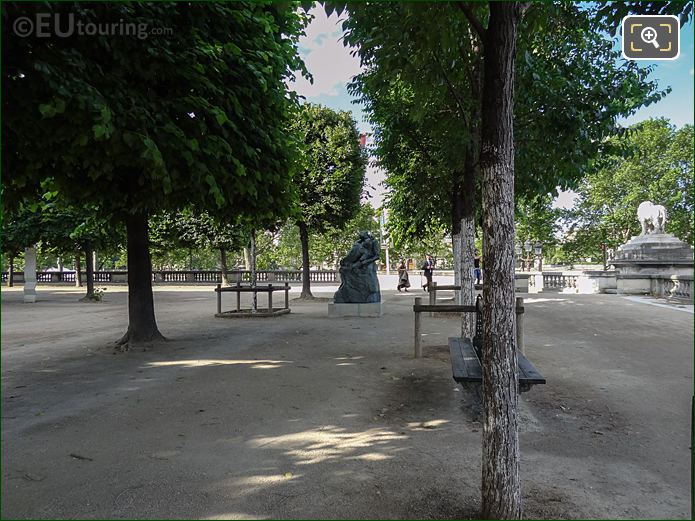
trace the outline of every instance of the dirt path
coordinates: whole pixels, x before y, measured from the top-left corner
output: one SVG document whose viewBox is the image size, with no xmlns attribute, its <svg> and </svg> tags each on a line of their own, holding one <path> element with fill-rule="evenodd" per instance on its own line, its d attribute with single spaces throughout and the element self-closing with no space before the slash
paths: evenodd
<svg viewBox="0 0 695 521">
<path fill-rule="evenodd" d="M 43 300 L 35 305 L 22 305 L 20 291 L 3 291 L 2 323 L 3 401 L 3 517 L 86 518 L 459 518 L 477 515 L 480 473 L 480 430 L 466 393 L 451 380 L 445 339 L 457 331 L 455 318 L 425 318 L 425 359 L 412 360 L 412 296 L 385 292 L 386 315 L 379 319 L 328 319 L 325 303 L 292 302 L 292 315 L 264 320 L 213 319 L 214 293 L 208 288 L 159 288 L 156 293 L 158 321 L 169 342 L 150 351 L 115 354 L 109 345 L 125 328 L 125 292 L 109 287 L 106 303 L 78 304 L 74 289 L 42 291 Z M 522 473 L 526 516 L 562 518 L 689 518 L 689 412 L 692 387 L 692 315 L 609 296 L 530 296 L 527 305 L 527 354 L 548 378 L 548 386 L 537 386 L 522 396 Z"/>
</svg>

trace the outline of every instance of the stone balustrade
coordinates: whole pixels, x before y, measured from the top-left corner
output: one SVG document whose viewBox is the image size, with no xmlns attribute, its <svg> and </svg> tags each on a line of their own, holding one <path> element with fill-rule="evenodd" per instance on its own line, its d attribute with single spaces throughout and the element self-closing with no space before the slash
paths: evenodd
<svg viewBox="0 0 695 521">
<path fill-rule="evenodd" d="M 617 275 L 615 271 L 553 271 L 516 273 L 515 278 L 516 291 L 522 293 L 554 292 L 588 294 L 617 293 L 617 278 L 625 279 L 638 277 L 649 281 L 650 291 L 643 291 L 634 294 L 649 294 L 653 296 L 691 302 L 693 298 L 692 291 L 693 277 L 682 275 L 665 276 L 661 275 Z M 217 284 L 221 282 L 221 272 L 217 270 L 183 271 L 167 271 L 155 270 L 153 274 L 153 284 Z M 257 270 L 257 283 L 277 282 L 302 283 L 302 270 Z M 39 272 L 35 278 L 39 284 L 75 283 L 75 272 Z M 95 271 L 93 276 L 96 284 L 127 284 L 127 271 Z M 334 270 L 310 270 L 311 283 L 336 285 L 340 283 L 340 273 Z M 251 272 L 247 270 L 233 270 L 228 272 L 229 282 L 250 282 Z M 14 284 L 24 284 L 24 272 L 14 272 Z M 8 272 L 2 272 L 2 282 L 6 284 Z M 82 282 L 86 281 L 86 273 L 81 273 Z M 435 275 L 446 275 L 445 271 L 437 271 Z M 419 273 L 415 270 L 411 275 Z"/>
<path fill-rule="evenodd" d="M 152 275 L 154 284 L 168 283 L 173 284 L 217 284 L 221 282 L 221 270 L 169 271 L 153 270 Z M 257 270 L 256 275 L 257 282 L 302 282 L 302 270 Z M 76 272 L 52 272 L 37 272 L 37 282 L 42 284 L 61 283 L 76 283 Z M 127 283 L 127 271 L 94 271 L 94 282 L 110 284 Z M 333 270 L 310 270 L 310 279 L 311 283 L 323 283 L 340 284 L 340 272 Z M 248 270 L 232 270 L 228 272 L 229 282 L 250 282 L 252 273 Z M 24 272 L 14 272 L 13 277 L 14 283 L 20 284 L 24 283 Z M 7 283 L 8 272 L 2 272 L 2 282 Z M 81 280 L 86 283 L 86 273 L 80 272 Z"/>
</svg>

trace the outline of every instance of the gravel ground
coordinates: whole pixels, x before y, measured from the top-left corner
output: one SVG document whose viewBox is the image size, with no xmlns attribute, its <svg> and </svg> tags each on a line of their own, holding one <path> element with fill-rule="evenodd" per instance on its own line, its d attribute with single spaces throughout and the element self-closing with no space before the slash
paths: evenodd
<svg viewBox="0 0 695 521">
<path fill-rule="evenodd" d="M 452 381 L 446 339 L 459 329 L 455 317 L 423 318 L 425 358 L 412 359 L 412 299 L 421 293 L 384 292 L 384 317 L 328 319 L 326 302 L 291 301 L 292 314 L 268 319 L 215 319 L 215 293 L 208 287 L 157 287 L 155 297 L 159 327 L 169 340 L 146 351 L 117 353 L 112 345 L 126 329 L 126 294 L 123 287 L 109 287 L 103 303 L 79 303 L 76 289 L 39 287 L 41 300 L 33 305 L 21 303 L 21 287 L 2 291 L 2 518 L 471 518 L 479 512 L 481 430 L 472 396 Z M 678 308 L 653 306 L 612 295 L 526 295 L 526 353 L 549 382 L 521 395 L 521 467 L 525 514 L 528 518 L 690 518 L 690 403 L 693 386 L 693 315 Z M 316 296 L 329 297 L 331 293 L 319 287 Z"/>
</svg>

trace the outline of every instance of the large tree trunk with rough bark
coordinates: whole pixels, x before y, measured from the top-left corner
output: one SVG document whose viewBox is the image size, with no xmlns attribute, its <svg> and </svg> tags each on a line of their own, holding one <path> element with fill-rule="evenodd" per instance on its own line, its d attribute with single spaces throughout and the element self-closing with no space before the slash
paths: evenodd
<svg viewBox="0 0 695 521">
<path fill-rule="evenodd" d="M 13 273 L 14 271 L 14 264 L 15 256 L 10 254 L 9 259 L 9 268 L 7 280 L 7 286 L 9 287 L 13 287 L 14 283 Z"/>
<path fill-rule="evenodd" d="M 79 251 L 77 251 L 75 255 L 75 283 L 76 287 L 82 287 L 81 272 L 81 256 Z"/>
<path fill-rule="evenodd" d="M 466 150 L 461 191 L 461 264 L 460 268 L 461 276 L 461 282 L 460 305 L 475 305 L 475 277 L 474 273 L 476 200 L 478 196 L 476 192 L 476 181 L 478 177 L 478 170 L 480 149 L 481 115 L 479 105 L 474 104 L 471 112 L 469 125 L 470 137 Z M 482 79 L 481 63 L 477 61 L 471 73 L 471 94 L 474 99 L 481 101 Z M 461 323 L 461 336 L 472 338 L 475 333 L 475 315 L 470 313 L 463 313 Z"/>
<path fill-rule="evenodd" d="M 147 214 L 135 214 L 125 217 L 127 238 L 128 276 L 128 306 L 129 324 L 127 332 L 117 343 L 123 346 L 135 346 L 165 339 L 158 330 L 155 317 L 152 286 L 152 268 L 149 247 Z"/>
<path fill-rule="evenodd" d="M 461 191 L 461 211 L 460 232 L 461 252 L 459 269 L 461 289 L 459 297 L 459 304 L 473 306 L 475 302 L 474 254 L 475 246 L 475 166 L 477 155 L 473 153 L 473 145 L 471 145 L 466 156 L 466 162 L 464 170 L 464 176 Z M 461 336 L 471 338 L 475 335 L 475 313 L 462 313 L 461 322 Z"/>
<path fill-rule="evenodd" d="M 517 407 L 518 401 L 518 382 L 515 337 L 514 250 L 514 154 L 513 131 L 514 66 L 517 23 L 521 13 L 520 3 L 490 2 L 490 14 L 485 43 L 484 82 L 482 109 L 482 133 L 480 164 L 482 172 L 483 196 L 483 258 L 486 270 L 483 293 L 484 310 L 483 377 L 482 517 L 492 519 L 519 519 L 521 515 L 521 503 Z"/>
<path fill-rule="evenodd" d="M 311 292 L 310 283 L 310 271 L 309 248 L 308 228 L 305 222 L 300 221 L 298 224 L 300 235 L 300 239 L 302 251 L 302 291 L 300 297 L 302 299 L 312 299 L 314 298 Z"/>
<path fill-rule="evenodd" d="M 223 285 L 229 285 L 228 269 L 227 256 L 225 248 L 220 248 L 220 261 L 221 277 L 221 281 Z"/>
<path fill-rule="evenodd" d="M 86 241 L 84 248 L 86 273 L 86 279 L 87 291 L 85 295 L 82 300 L 87 301 L 94 299 L 94 280 L 93 249 L 90 241 Z"/>
</svg>

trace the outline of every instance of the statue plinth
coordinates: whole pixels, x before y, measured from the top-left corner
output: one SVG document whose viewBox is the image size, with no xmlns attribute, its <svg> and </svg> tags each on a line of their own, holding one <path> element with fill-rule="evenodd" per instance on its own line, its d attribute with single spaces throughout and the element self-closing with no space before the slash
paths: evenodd
<svg viewBox="0 0 695 521">
<path fill-rule="evenodd" d="M 611 262 L 617 269 L 617 293 L 622 294 L 650 294 L 653 290 L 651 281 L 681 275 L 691 275 L 693 271 L 693 249 L 688 245 L 672 235 L 665 232 L 667 213 L 665 207 L 646 201 L 639 205 L 637 215 L 642 228 L 642 233 L 637 236 L 633 236 L 628 242 L 617 249 L 615 257 Z"/>
<path fill-rule="evenodd" d="M 618 248 L 612 263 L 622 275 L 634 274 L 651 275 L 691 275 L 693 270 L 693 251 L 691 247 L 674 236 L 666 233 L 652 233 L 632 237 L 628 242 Z"/>
</svg>

